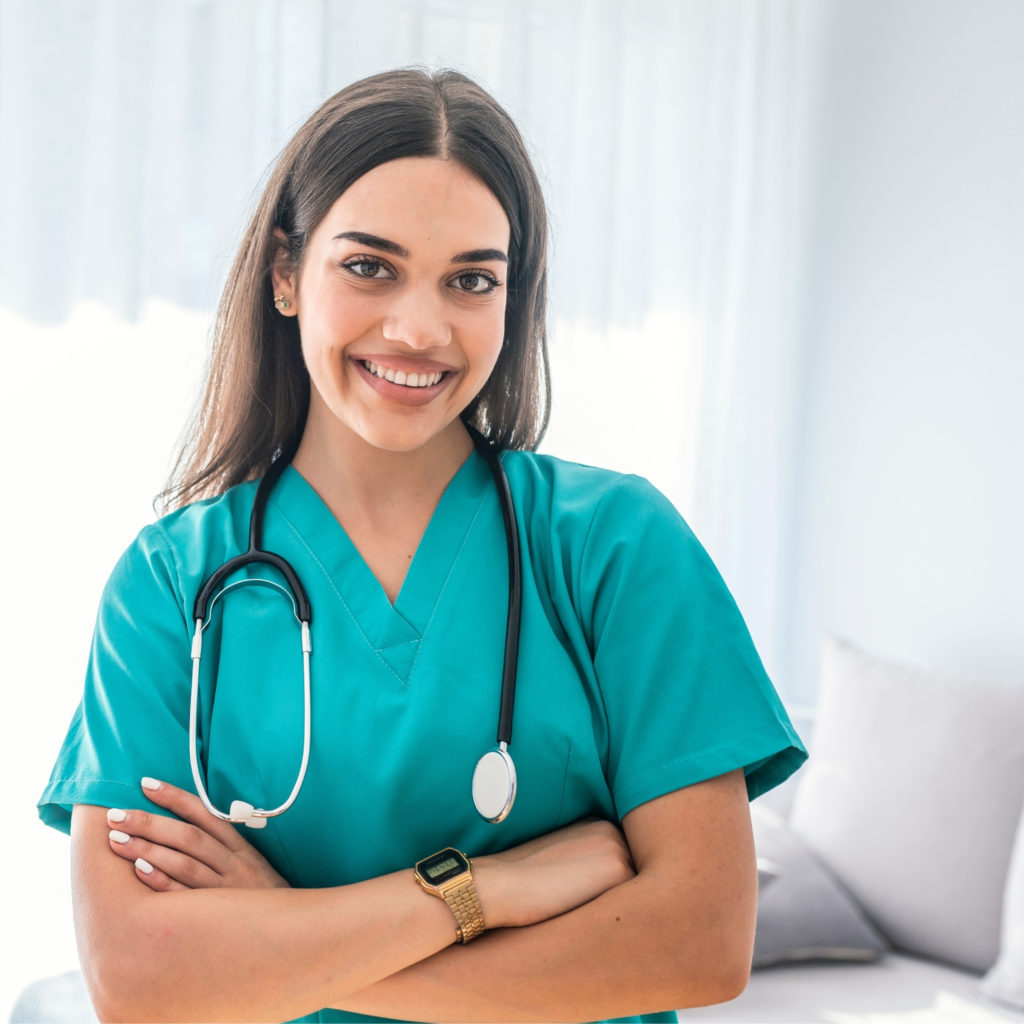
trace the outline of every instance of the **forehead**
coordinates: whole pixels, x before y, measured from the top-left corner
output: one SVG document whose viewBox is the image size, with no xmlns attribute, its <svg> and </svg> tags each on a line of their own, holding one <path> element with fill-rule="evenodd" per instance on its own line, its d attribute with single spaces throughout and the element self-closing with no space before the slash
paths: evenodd
<svg viewBox="0 0 1024 1024">
<path fill-rule="evenodd" d="M 329 238 L 343 231 L 359 231 L 377 235 L 398 243 L 413 253 L 424 246 L 451 246 L 454 251 L 482 248 L 498 248 L 507 252 L 510 234 L 509 221 L 498 199 L 479 178 L 457 161 L 433 157 L 406 157 L 379 165 L 358 179 L 334 202 L 317 231 Z"/>
</svg>

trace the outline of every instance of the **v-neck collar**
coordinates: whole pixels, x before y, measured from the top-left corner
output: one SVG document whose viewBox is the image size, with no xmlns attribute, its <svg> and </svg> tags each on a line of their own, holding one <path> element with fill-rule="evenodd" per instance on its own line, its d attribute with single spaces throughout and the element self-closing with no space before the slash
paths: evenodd
<svg viewBox="0 0 1024 1024">
<path fill-rule="evenodd" d="M 398 676 L 406 681 L 470 529 L 480 509 L 483 498 L 493 485 L 485 460 L 473 450 L 446 487 L 420 541 L 394 605 L 339 522 L 304 476 L 289 465 L 271 494 L 270 505 L 284 517 L 296 540 L 326 579 L 326 583 L 356 625 L 368 645 L 380 654 Z M 317 612 L 314 607 L 314 631 Z"/>
</svg>

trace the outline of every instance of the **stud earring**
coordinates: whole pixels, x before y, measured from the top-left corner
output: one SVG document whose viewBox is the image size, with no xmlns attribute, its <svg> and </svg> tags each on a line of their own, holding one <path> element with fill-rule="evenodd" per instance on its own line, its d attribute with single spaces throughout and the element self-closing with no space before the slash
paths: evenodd
<svg viewBox="0 0 1024 1024">
<path fill-rule="evenodd" d="M 274 297 L 274 305 L 280 310 L 287 310 L 290 306 L 290 302 L 282 295 L 278 295 Z"/>
</svg>

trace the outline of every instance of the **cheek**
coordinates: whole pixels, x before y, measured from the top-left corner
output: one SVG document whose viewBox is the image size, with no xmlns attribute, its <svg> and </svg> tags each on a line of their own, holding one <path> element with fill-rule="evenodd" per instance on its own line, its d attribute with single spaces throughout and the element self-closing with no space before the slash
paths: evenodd
<svg viewBox="0 0 1024 1024">
<path fill-rule="evenodd" d="M 323 299 L 315 303 L 309 303 L 305 311 L 300 310 L 299 327 L 303 353 L 307 364 L 335 360 L 346 345 L 365 336 L 377 321 L 372 304 L 357 297 L 348 296 Z"/>
<path fill-rule="evenodd" d="M 473 357 L 481 371 L 486 371 L 484 375 L 489 375 L 500 355 L 504 340 L 505 324 L 505 313 L 503 304 L 488 313 L 488 317 L 478 323 L 474 338 L 474 348 Z"/>
</svg>

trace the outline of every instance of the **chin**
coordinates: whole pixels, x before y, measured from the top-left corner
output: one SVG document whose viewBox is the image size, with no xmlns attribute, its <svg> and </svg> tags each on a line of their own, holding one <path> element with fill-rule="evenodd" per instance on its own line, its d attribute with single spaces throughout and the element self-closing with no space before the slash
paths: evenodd
<svg viewBox="0 0 1024 1024">
<path fill-rule="evenodd" d="M 397 424 L 373 424 L 359 433 L 365 443 L 380 450 L 398 454 L 415 452 L 436 444 L 440 445 L 451 444 L 462 432 L 460 419 L 456 417 L 451 421 L 431 428 L 425 424 L 419 423 Z"/>
</svg>

